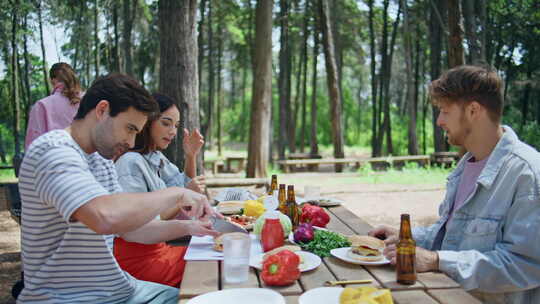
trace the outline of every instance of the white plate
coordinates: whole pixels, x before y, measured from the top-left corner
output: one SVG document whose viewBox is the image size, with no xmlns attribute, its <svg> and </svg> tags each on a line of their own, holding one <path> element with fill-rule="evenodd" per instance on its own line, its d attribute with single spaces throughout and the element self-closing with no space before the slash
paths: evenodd
<svg viewBox="0 0 540 304">
<path fill-rule="evenodd" d="M 265 304 L 285 304 L 285 301 L 282 295 L 275 291 L 263 288 L 238 288 L 234 289 L 228 289 L 207 293 L 193 298 L 186 303 L 191 304 L 213 304 L 217 303 L 224 304 L 252 303 Z"/>
<path fill-rule="evenodd" d="M 289 234 L 288 239 L 288 241 L 293 244 L 297 244 L 297 245 L 299 244 L 294 241 L 294 231 L 293 231 Z M 313 227 L 314 229 L 319 230 L 328 230 L 328 229 L 320 227 L 314 226 Z"/>
<path fill-rule="evenodd" d="M 351 247 L 345 247 L 341 248 L 337 248 L 330 251 L 331 255 L 332 255 L 337 258 L 350 263 L 362 265 L 382 265 L 390 263 L 390 261 L 383 256 L 382 260 L 374 261 L 361 261 L 354 259 L 353 259 L 348 256 L 348 252 Z"/>
<path fill-rule="evenodd" d="M 330 197 L 325 197 L 322 196 L 318 197 L 308 197 L 304 198 L 305 203 L 310 203 L 311 201 L 315 202 L 315 204 L 322 207 L 337 206 L 338 206 L 344 203 L 342 200 Z"/>
<path fill-rule="evenodd" d="M 320 287 L 318 288 L 312 289 L 306 292 L 299 297 L 299 304 L 328 304 L 339 303 L 339 298 L 341 293 L 343 289 L 342 287 Z"/>
<path fill-rule="evenodd" d="M 321 258 L 315 254 L 305 251 L 297 251 L 296 253 L 302 257 L 303 261 L 299 266 L 299 271 L 303 272 L 312 270 L 318 267 L 321 263 Z M 262 261 L 264 254 L 260 254 L 250 259 L 250 266 L 256 268 L 260 270 L 262 269 Z"/>
</svg>

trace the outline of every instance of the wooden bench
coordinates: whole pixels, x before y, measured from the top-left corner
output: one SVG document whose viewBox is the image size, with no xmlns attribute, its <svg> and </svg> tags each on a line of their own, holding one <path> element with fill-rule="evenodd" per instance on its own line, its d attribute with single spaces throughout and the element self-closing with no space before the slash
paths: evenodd
<svg viewBox="0 0 540 304">
<path fill-rule="evenodd" d="M 447 168 L 451 166 L 459 161 L 460 157 L 458 152 L 453 152 L 447 151 L 445 152 L 435 152 L 431 154 L 431 163 L 437 165 Z"/>
<path fill-rule="evenodd" d="M 226 168 L 227 172 L 233 172 L 235 173 L 244 171 L 245 167 L 246 157 L 242 156 L 230 156 L 225 158 L 227 159 L 225 160 L 226 164 Z M 239 163 L 238 164 L 237 168 L 234 170 L 232 168 L 232 163 L 234 163 L 235 162 Z"/>
<path fill-rule="evenodd" d="M 284 160 L 279 160 L 275 162 L 282 167 L 285 173 L 290 172 L 292 167 L 299 165 L 309 165 L 338 164 L 354 164 L 358 168 L 362 165 L 363 160 L 356 158 L 323 158 L 319 159 L 306 159 Z"/>
<path fill-rule="evenodd" d="M 407 156 L 389 156 L 381 157 L 367 158 L 363 159 L 363 163 L 364 162 L 372 164 L 372 168 L 377 169 L 385 169 L 391 166 L 399 168 L 403 166 L 407 162 L 416 162 L 423 166 L 429 165 L 431 159 L 429 155 L 409 155 Z"/>
<path fill-rule="evenodd" d="M 220 159 L 215 159 L 211 160 L 206 160 L 204 161 L 204 165 L 205 169 L 208 168 L 210 169 L 213 175 L 215 175 L 220 172 L 223 172 L 224 168 L 224 161 Z"/>
<path fill-rule="evenodd" d="M 288 160 L 293 160 L 312 159 L 322 159 L 322 156 L 318 154 L 304 153 L 289 153 L 287 157 Z M 317 171 L 318 169 L 318 164 L 307 164 L 307 166 L 301 166 L 303 168 L 307 169 L 307 171 Z M 296 171 L 300 166 L 294 165 L 289 169 L 292 169 L 292 171 Z"/>
<path fill-rule="evenodd" d="M 250 186 L 254 186 L 258 187 L 269 186 L 269 180 L 266 178 L 210 178 L 206 178 L 206 187 L 227 187 Z"/>
</svg>

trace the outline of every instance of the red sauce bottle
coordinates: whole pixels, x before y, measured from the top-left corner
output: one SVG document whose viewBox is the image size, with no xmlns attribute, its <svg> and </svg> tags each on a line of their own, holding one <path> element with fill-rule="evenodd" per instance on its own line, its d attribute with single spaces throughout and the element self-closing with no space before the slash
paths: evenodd
<svg viewBox="0 0 540 304">
<path fill-rule="evenodd" d="M 275 248 L 280 247 L 284 245 L 284 232 L 282 226 L 278 217 L 274 213 L 269 213 L 266 218 L 263 227 L 261 234 L 261 240 L 264 253 L 265 252 L 269 251 Z"/>
</svg>

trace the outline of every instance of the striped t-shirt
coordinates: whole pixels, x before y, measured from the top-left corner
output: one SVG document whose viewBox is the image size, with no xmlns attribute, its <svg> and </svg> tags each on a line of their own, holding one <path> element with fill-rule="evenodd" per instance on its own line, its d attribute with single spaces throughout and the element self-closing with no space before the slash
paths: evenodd
<svg viewBox="0 0 540 304">
<path fill-rule="evenodd" d="M 19 186 L 22 202 L 22 220 L 21 229 L 22 257 L 25 282 L 25 286 L 18 299 L 19 302 L 60 303 L 113 303 L 125 301 L 133 292 L 136 280 L 121 270 L 114 257 L 112 248 L 113 242 L 113 235 L 99 235 L 80 222 L 76 222 L 71 219 L 73 213 L 80 207 L 94 198 L 121 191 L 113 163 L 101 157 L 98 153 L 86 154 L 65 130 L 56 130 L 45 134 L 34 141 L 27 151 L 20 169 Z"/>
</svg>

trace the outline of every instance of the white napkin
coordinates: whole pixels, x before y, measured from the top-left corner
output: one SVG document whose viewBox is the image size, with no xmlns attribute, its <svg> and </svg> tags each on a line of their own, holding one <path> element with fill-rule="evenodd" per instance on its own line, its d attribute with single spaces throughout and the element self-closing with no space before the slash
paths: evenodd
<svg viewBox="0 0 540 304">
<path fill-rule="evenodd" d="M 186 261 L 191 260 L 195 261 L 206 260 L 223 260 L 223 252 L 218 252 L 213 249 L 214 244 L 213 237 L 209 236 L 205 236 L 201 237 L 193 236 L 191 240 L 184 258 Z M 250 251 L 250 258 L 259 255 L 263 253 L 261 244 L 254 234 L 250 234 L 251 239 L 252 239 Z"/>
</svg>

